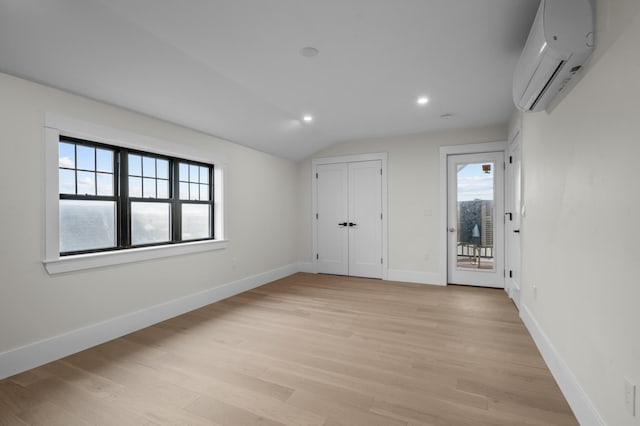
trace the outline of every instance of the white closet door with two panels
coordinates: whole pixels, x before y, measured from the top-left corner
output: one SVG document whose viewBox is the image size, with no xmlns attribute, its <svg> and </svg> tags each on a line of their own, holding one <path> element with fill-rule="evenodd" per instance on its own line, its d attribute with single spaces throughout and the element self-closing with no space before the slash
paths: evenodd
<svg viewBox="0 0 640 426">
<path fill-rule="evenodd" d="M 382 209 L 382 165 L 380 160 L 349 162 L 317 165 L 316 172 L 317 220 L 317 270 L 321 273 L 377 278 L 382 278 L 382 230 L 383 226 Z"/>
</svg>

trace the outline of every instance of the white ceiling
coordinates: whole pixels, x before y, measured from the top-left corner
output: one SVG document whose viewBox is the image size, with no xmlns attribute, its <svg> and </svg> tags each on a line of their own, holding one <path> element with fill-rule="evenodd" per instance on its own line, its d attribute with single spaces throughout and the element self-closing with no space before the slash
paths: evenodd
<svg viewBox="0 0 640 426">
<path fill-rule="evenodd" d="M 334 143 L 348 140 L 505 123 L 514 109 L 511 100 L 511 76 L 536 11 L 539 0 L 76 0 L 0 0 L 0 71 L 67 90 L 173 122 L 296 161 Z M 319 55 L 313 58 L 302 57 L 298 51 L 307 45 L 319 49 Z M 415 104 L 418 95 L 428 95 L 430 102 L 422 107 Z M 303 114 L 313 114 L 313 123 L 302 123 Z M 443 114 L 454 114 L 448 121 L 439 117 Z"/>
</svg>

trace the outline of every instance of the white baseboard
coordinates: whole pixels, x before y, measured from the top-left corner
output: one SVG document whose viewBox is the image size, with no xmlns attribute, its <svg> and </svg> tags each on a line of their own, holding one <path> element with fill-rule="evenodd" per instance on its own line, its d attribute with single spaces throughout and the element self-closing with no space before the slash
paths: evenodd
<svg viewBox="0 0 640 426">
<path fill-rule="evenodd" d="M 301 262 L 299 263 L 298 264 L 298 270 L 299 272 L 310 273 L 314 273 L 313 270 L 313 263 L 311 262 Z"/>
<path fill-rule="evenodd" d="M 601 426 L 606 425 L 593 404 L 580 385 L 576 378 L 557 351 L 548 337 L 525 304 L 521 305 L 520 316 L 528 330 L 562 392 L 581 426 Z"/>
<path fill-rule="evenodd" d="M 433 273 L 408 270 L 389 269 L 387 279 L 391 281 L 397 281 L 424 284 L 445 286 L 446 284 L 439 273 Z"/>
<path fill-rule="evenodd" d="M 259 274 L 245 278 L 148 308 L 55 336 L 4 352 L 0 353 L 0 379 L 5 378 L 97 345 L 204 306 L 298 272 L 299 264 L 291 264 Z"/>
</svg>

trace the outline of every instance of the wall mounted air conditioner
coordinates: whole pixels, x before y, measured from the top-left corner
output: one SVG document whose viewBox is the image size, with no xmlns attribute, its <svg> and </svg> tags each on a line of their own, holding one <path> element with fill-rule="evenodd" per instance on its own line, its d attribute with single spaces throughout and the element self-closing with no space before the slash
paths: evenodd
<svg viewBox="0 0 640 426">
<path fill-rule="evenodd" d="M 513 86 L 513 97 L 516 107 L 522 111 L 533 112 L 544 110 L 553 98 L 559 93 L 582 66 L 593 50 L 594 15 L 591 0 L 542 0 L 514 75 Z"/>
</svg>

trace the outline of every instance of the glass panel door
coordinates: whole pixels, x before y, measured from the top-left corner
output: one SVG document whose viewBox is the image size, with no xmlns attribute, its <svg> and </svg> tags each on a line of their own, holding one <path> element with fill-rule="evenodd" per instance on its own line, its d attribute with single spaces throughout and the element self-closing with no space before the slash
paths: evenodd
<svg viewBox="0 0 640 426">
<path fill-rule="evenodd" d="M 457 268 L 465 268 L 489 270 L 495 270 L 494 253 L 494 199 L 495 183 L 494 178 L 495 162 L 488 162 L 457 164 L 457 253 L 456 258 Z"/>
<path fill-rule="evenodd" d="M 495 287 L 504 287 L 504 229 L 503 218 L 504 214 L 503 195 L 504 155 L 502 151 L 485 153 L 454 155 L 448 156 L 448 233 L 448 268 L 447 275 L 449 283 Z"/>
</svg>

